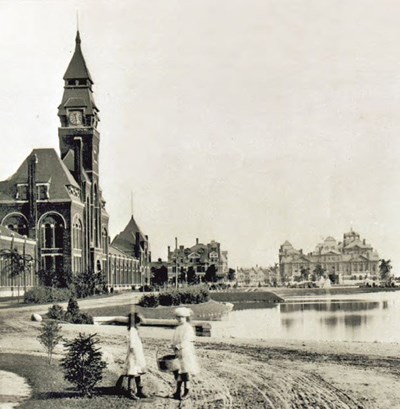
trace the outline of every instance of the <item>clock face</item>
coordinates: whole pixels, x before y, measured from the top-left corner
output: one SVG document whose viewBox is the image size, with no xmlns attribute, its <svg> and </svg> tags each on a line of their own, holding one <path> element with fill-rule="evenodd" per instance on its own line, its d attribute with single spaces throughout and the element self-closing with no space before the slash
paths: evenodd
<svg viewBox="0 0 400 409">
<path fill-rule="evenodd" d="M 75 125 L 81 125 L 82 123 L 82 112 L 80 111 L 71 111 L 68 116 L 70 124 Z"/>
</svg>

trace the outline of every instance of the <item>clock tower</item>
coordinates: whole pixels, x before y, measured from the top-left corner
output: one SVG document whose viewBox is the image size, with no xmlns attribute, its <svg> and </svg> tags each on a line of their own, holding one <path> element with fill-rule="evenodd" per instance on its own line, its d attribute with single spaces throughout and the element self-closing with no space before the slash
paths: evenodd
<svg viewBox="0 0 400 409">
<path fill-rule="evenodd" d="M 78 31 L 76 37 L 76 44 L 74 54 L 63 78 L 65 82 L 63 98 L 58 110 L 58 115 L 60 119 L 61 125 L 59 129 L 59 137 L 61 156 L 63 160 L 70 150 L 76 151 L 76 143 L 77 138 L 81 138 L 82 142 L 82 165 L 92 182 L 97 181 L 99 169 L 98 162 L 100 135 L 96 128 L 99 120 L 98 109 L 94 101 L 92 88 L 93 82 L 81 50 L 81 39 Z"/>
<path fill-rule="evenodd" d="M 62 101 L 58 108 L 58 114 L 61 124 L 58 130 L 61 158 L 69 168 L 80 188 L 80 201 L 83 206 L 83 212 L 85 236 L 84 240 L 87 247 L 87 265 L 93 271 L 104 269 L 103 263 L 106 258 L 106 251 L 108 236 L 108 215 L 105 209 L 105 202 L 102 197 L 99 181 L 99 157 L 100 135 L 96 127 L 99 121 L 98 110 L 93 97 L 93 82 L 81 49 L 81 41 L 79 31 L 77 31 L 75 43 L 75 50 L 64 76 L 64 91 Z M 73 209 L 72 220 L 76 213 Z"/>
</svg>

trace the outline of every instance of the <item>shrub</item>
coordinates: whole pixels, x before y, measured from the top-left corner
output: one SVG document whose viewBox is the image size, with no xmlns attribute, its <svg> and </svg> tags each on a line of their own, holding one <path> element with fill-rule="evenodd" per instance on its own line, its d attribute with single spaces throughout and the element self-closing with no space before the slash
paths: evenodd
<svg viewBox="0 0 400 409">
<path fill-rule="evenodd" d="M 52 356 L 55 346 L 62 340 L 62 336 L 60 334 L 61 330 L 61 326 L 55 321 L 46 321 L 42 323 L 42 324 L 39 336 L 38 337 L 39 342 L 43 345 L 47 353 L 49 365 L 51 363 Z M 60 307 L 58 306 L 52 306 L 55 307 Z"/>
<path fill-rule="evenodd" d="M 71 383 L 85 396 L 92 396 L 94 387 L 102 378 L 102 373 L 107 364 L 102 359 L 102 354 L 97 346 L 99 341 L 95 334 L 87 335 L 80 333 L 78 337 L 71 341 L 66 342 L 64 345 L 68 350 L 67 355 L 63 359 L 61 365 L 64 372 L 64 379 Z"/>
<path fill-rule="evenodd" d="M 54 305 L 50 307 L 47 314 L 49 318 L 56 320 L 62 320 L 70 323 L 79 324 L 93 324 L 93 318 L 90 314 L 85 312 L 81 313 L 79 310 L 79 306 L 77 302 L 74 298 L 70 298 L 68 305 L 66 313 L 60 305 Z"/>
<path fill-rule="evenodd" d="M 34 304 L 54 302 L 58 302 L 67 301 L 71 295 L 71 291 L 68 289 L 62 288 L 57 288 L 37 286 L 30 289 L 24 294 L 24 303 L 30 304 L 34 303 Z"/>
<path fill-rule="evenodd" d="M 167 306 L 176 305 L 180 305 L 181 303 L 181 294 L 186 290 L 184 289 L 177 289 L 171 288 L 159 293 L 159 301 L 160 305 Z"/>
<path fill-rule="evenodd" d="M 78 298 L 84 298 L 90 296 L 94 294 L 97 287 L 103 288 L 105 285 L 105 281 L 103 273 L 99 272 L 86 271 L 76 274 L 73 278 L 73 286 L 75 290 L 75 293 Z"/>
<path fill-rule="evenodd" d="M 157 307 L 159 304 L 159 298 L 156 294 L 152 293 L 150 294 L 143 295 L 138 304 L 143 307 L 149 307 L 149 308 L 153 307 Z"/>
<path fill-rule="evenodd" d="M 67 313 L 72 314 L 70 315 L 74 316 L 78 314 L 79 314 L 79 307 L 78 303 L 74 297 L 71 297 L 69 300 L 67 309 Z"/>
<path fill-rule="evenodd" d="M 176 306 L 182 304 L 197 304 L 201 303 L 206 302 L 210 299 L 209 294 L 208 287 L 204 285 L 197 285 L 183 288 L 175 289 L 177 288 L 171 288 L 161 292 L 157 295 L 152 293 L 143 296 L 139 301 L 139 305 L 143 307 L 157 307 L 158 305 L 167 306 Z"/>
<path fill-rule="evenodd" d="M 65 312 L 61 306 L 59 305 L 54 305 L 51 307 L 49 307 L 48 312 L 47 314 L 48 318 L 56 320 L 64 320 Z"/>
<path fill-rule="evenodd" d="M 65 315 L 65 320 L 71 323 L 78 324 L 93 324 L 93 316 L 88 313 L 83 312 L 85 313 L 78 312 L 77 314 L 73 315 L 72 314 L 67 312 Z"/>
</svg>

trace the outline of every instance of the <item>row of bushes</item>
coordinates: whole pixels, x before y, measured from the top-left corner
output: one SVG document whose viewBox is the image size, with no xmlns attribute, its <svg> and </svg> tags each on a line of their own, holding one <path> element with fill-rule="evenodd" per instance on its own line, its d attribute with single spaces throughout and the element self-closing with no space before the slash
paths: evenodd
<svg viewBox="0 0 400 409">
<path fill-rule="evenodd" d="M 35 303 L 42 303 L 67 301 L 71 296 L 79 298 L 84 298 L 96 294 L 107 292 L 105 285 L 105 278 L 102 272 L 98 272 L 86 271 L 74 274 L 68 271 L 48 270 L 41 270 L 37 273 L 40 285 L 27 290 L 24 296 L 24 303 L 30 304 Z"/>
<path fill-rule="evenodd" d="M 88 313 L 80 312 L 79 307 L 77 302 L 74 298 L 70 298 L 66 312 L 60 305 L 56 304 L 49 308 L 47 314 L 48 318 L 61 321 L 64 321 L 76 324 L 93 324 L 93 317 Z"/>
<path fill-rule="evenodd" d="M 197 304 L 209 301 L 209 291 L 207 287 L 208 286 L 200 285 L 197 286 L 192 286 L 175 289 L 168 289 L 157 294 L 153 293 L 144 295 L 139 301 L 139 305 L 143 307 L 156 307 L 160 305 L 163 306 L 176 306 L 182 304 Z"/>
<path fill-rule="evenodd" d="M 67 288 L 59 288 L 38 286 L 32 288 L 25 292 L 24 297 L 24 303 L 30 304 L 34 304 L 56 302 L 61 302 L 69 300 L 72 295 L 72 291 Z"/>
</svg>

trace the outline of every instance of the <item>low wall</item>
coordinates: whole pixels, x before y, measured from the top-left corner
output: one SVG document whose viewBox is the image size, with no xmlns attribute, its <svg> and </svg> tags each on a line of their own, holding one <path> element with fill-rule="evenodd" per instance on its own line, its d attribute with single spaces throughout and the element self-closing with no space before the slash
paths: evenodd
<svg viewBox="0 0 400 409">
<path fill-rule="evenodd" d="M 96 325 L 126 325 L 128 322 L 128 317 L 124 316 L 106 316 L 102 317 L 93 317 L 94 323 Z M 177 325 L 177 321 L 174 319 L 164 319 L 144 318 L 141 323 L 141 325 L 146 326 L 156 326 L 170 328 L 175 328 Z M 191 323 L 195 330 L 196 336 L 211 336 L 211 325 L 209 322 L 199 321 L 192 321 Z"/>
</svg>

